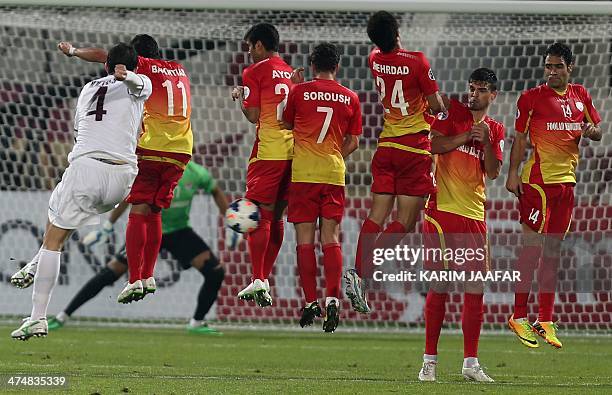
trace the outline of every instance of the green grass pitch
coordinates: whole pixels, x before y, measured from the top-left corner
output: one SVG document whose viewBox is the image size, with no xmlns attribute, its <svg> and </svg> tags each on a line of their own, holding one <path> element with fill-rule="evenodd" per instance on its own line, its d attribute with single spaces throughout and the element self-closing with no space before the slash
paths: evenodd
<svg viewBox="0 0 612 395">
<path fill-rule="evenodd" d="M 557 350 L 543 343 L 536 351 L 525 348 L 511 334 L 482 336 L 480 346 L 480 362 L 497 382 L 493 384 L 465 383 L 460 373 L 462 358 L 462 337 L 443 333 L 439 347 L 438 383 L 419 383 L 416 378 L 421 364 L 424 336 L 419 334 L 346 333 L 340 327 L 338 332 L 332 335 L 310 331 L 226 331 L 223 336 L 193 335 L 179 329 L 136 329 L 69 326 L 53 332 L 45 339 L 33 338 L 26 342 L 11 340 L 10 333 L 13 327 L 0 327 L 0 375 L 21 374 L 39 375 L 58 374 L 68 376 L 69 386 L 66 392 L 78 394 L 199 394 L 216 393 L 266 394 L 307 393 L 343 394 L 419 393 L 438 394 L 488 393 L 559 394 L 612 393 L 612 337 L 562 337 L 565 349 Z M 31 389 L 9 389 L 3 384 L 0 393 L 37 393 Z M 64 391 L 46 389 L 45 393 L 64 393 Z"/>
</svg>

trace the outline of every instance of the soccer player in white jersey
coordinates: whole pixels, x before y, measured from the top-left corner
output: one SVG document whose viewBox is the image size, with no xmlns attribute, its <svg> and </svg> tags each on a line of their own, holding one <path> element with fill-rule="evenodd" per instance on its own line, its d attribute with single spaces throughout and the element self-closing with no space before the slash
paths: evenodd
<svg viewBox="0 0 612 395">
<path fill-rule="evenodd" d="M 31 314 L 11 336 L 15 339 L 26 340 L 33 336 L 46 336 L 48 332 L 46 316 L 48 304 L 59 273 L 62 246 L 73 230 L 83 225 L 99 224 L 99 214 L 109 211 L 126 197 L 137 174 L 136 144 L 145 100 L 151 95 L 152 87 L 150 79 L 143 75 L 134 73 L 138 61 L 135 49 L 121 42 L 109 51 L 106 66 L 109 76 L 92 81 L 85 85 L 78 98 L 74 124 L 76 143 L 68 156 L 69 166 L 65 171 L 61 181 L 54 190 L 49 201 L 48 217 L 49 221 L 40 250 L 32 262 L 39 262 L 35 277 L 32 298 L 33 306 Z"/>
</svg>

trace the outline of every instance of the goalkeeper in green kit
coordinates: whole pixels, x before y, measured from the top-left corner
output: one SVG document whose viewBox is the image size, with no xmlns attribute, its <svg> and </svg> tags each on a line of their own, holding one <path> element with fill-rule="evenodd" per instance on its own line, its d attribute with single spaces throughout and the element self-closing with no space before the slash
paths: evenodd
<svg viewBox="0 0 612 395">
<path fill-rule="evenodd" d="M 225 275 L 223 267 L 205 242 L 194 231 L 188 222 L 193 198 L 199 189 L 212 196 L 221 214 L 225 213 L 228 205 L 225 195 L 205 168 L 190 161 L 174 192 L 174 197 L 169 208 L 162 211 L 162 239 L 161 248 L 169 252 L 179 263 L 183 270 L 193 267 L 204 275 L 204 282 L 197 297 L 197 304 L 195 312 L 187 327 L 188 331 L 194 333 L 216 333 L 214 329 L 208 327 L 204 319 L 216 299 Z M 65 309 L 49 321 L 49 330 L 60 328 L 78 308 L 98 294 L 106 286 L 111 285 L 128 271 L 125 245 L 114 258 L 78 292 Z M 84 244 L 90 247 L 106 240 L 112 231 L 114 222 L 119 218 L 128 206 L 124 201 L 112 212 L 110 217 L 101 230 L 89 233 L 83 240 Z M 240 240 L 240 235 L 227 228 L 226 235 L 226 246 L 232 250 Z M 155 288 L 146 288 L 143 296 L 155 292 Z"/>
</svg>

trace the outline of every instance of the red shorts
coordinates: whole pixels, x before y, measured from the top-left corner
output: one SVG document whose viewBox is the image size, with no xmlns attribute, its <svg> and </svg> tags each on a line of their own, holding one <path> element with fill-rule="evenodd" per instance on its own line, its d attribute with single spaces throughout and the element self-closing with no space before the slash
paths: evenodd
<svg viewBox="0 0 612 395">
<path fill-rule="evenodd" d="M 523 192 L 519 198 L 520 221 L 528 226 L 536 232 L 554 235 L 564 238 L 571 224 L 572 214 L 574 203 L 574 184 L 568 183 L 560 184 L 540 185 L 523 183 Z"/>
<path fill-rule="evenodd" d="M 372 193 L 414 196 L 426 196 L 435 191 L 434 183 L 432 173 L 432 158 L 430 155 L 420 154 L 389 147 L 378 147 L 372 161 L 371 171 L 373 178 L 371 189 Z"/>
<path fill-rule="evenodd" d="M 291 177 L 291 170 L 292 160 L 258 160 L 249 164 L 247 172 L 246 189 L 245 197 L 258 203 L 269 204 L 279 201 L 286 201 Z"/>
<path fill-rule="evenodd" d="M 425 253 L 424 266 L 425 270 L 432 270 L 449 269 L 459 271 L 490 271 L 486 222 L 468 218 L 457 214 L 431 209 L 426 209 L 423 227 Z M 442 254 L 434 253 L 433 249 L 442 249 Z"/>
<path fill-rule="evenodd" d="M 133 204 L 142 204 L 144 203 L 167 209 L 170 205 L 173 197 L 173 192 L 181 177 L 184 169 L 175 164 L 167 162 L 147 160 L 138 160 L 138 174 L 134 182 L 126 201 Z"/>
<path fill-rule="evenodd" d="M 290 184 L 288 204 L 288 221 L 293 223 L 314 222 L 320 217 L 334 220 L 340 224 L 344 213 L 345 191 L 344 186 L 316 183 L 310 183 L 298 182 Z"/>
</svg>

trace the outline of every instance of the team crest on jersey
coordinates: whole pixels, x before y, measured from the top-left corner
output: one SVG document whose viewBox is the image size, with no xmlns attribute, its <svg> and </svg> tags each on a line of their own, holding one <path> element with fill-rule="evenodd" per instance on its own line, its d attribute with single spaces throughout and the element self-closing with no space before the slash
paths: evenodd
<svg viewBox="0 0 612 395">
<path fill-rule="evenodd" d="M 431 68 L 430 68 L 428 72 L 428 75 L 429 79 L 435 81 L 435 77 Z"/>
<path fill-rule="evenodd" d="M 448 117 L 448 112 L 441 112 L 437 114 L 437 119 L 441 121 L 443 121 L 447 119 Z"/>
<path fill-rule="evenodd" d="M 576 102 L 575 104 L 577 109 L 581 112 L 585 111 L 584 110 L 584 106 L 582 102 Z"/>
<path fill-rule="evenodd" d="M 244 99 L 247 99 L 249 97 L 250 93 L 250 88 L 249 90 L 248 86 L 244 86 L 243 89 L 243 95 Z"/>
</svg>

